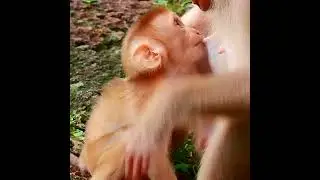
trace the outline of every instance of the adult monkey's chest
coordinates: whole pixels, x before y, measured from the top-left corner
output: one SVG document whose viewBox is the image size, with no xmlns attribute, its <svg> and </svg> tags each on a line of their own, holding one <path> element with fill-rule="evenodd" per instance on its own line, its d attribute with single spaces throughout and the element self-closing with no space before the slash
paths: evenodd
<svg viewBox="0 0 320 180">
<path fill-rule="evenodd" d="M 220 37 L 216 35 L 212 35 L 208 37 L 205 40 L 207 46 L 210 66 L 215 74 L 221 74 L 221 73 L 234 71 L 239 68 L 249 67 L 249 54 L 250 56 L 249 48 L 249 44 L 245 43 L 247 42 L 244 38 L 238 39 L 234 37 L 226 37 L 220 38 Z"/>
<path fill-rule="evenodd" d="M 221 40 L 216 36 L 214 35 L 208 36 L 205 40 L 207 46 L 209 62 L 212 70 L 213 70 L 214 74 L 220 74 L 227 71 L 228 70 L 227 53 L 228 51 L 228 54 L 230 50 L 228 48 L 221 46 L 223 45 Z"/>
</svg>

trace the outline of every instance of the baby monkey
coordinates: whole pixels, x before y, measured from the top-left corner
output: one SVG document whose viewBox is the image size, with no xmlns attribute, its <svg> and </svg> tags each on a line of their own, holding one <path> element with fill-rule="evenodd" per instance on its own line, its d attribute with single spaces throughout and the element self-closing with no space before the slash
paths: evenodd
<svg viewBox="0 0 320 180">
<path fill-rule="evenodd" d="M 149 100 L 156 94 L 158 89 L 163 81 L 169 78 L 174 78 L 186 75 L 197 75 L 201 76 L 206 74 L 211 73 L 208 57 L 207 50 L 203 41 L 204 36 L 194 29 L 185 26 L 177 15 L 164 8 L 158 7 L 152 10 L 143 16 L 135 23 L 130 28 L 122 44 L 122 55 L 121 60 L 127 77 L 125 79 L 115 78 L 105 85 L 88 121 L 86 127 L 85 143 L 80 156 L 80 162 L 85 165 L 94 180 L 119 180 L 124 179 L 125 171 L 133 171 L 129 169 L 125 169 L 125 154 L 126 146 L 129 140 L 143 113 Z M 148 179 L 177 179 L 173 170 L 168 155 L 171 146 L 176 144 L 175 139 L 182 143 L 190 128 L 191 127 L 179 127 L 174 129 L 172 137 L 164 137 L 161 141 L 162 146 L 154 152 L 155 156 L 151 157 L 153 164 L 142 164 L 142 167 L 148 167 Z M 134 177 L 141 177 L 137 173 Z"/>
</svg>

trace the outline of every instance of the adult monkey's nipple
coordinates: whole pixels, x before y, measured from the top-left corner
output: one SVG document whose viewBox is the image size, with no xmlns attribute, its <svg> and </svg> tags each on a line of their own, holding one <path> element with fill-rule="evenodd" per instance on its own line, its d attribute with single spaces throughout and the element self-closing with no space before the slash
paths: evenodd
<svg viewBox="0 0 320 180">
<path fill-rule="evenodd" d="M 208 49 L 209 57 L 211 57 L 211 58 L 217 55 L 218 54 L 223 54 L 225 52 L 225 48 L 221 47 L 221 43 L 219 41 L 215 36 L 214 34 L 211 35 L 203 39 L 203 41 L 207 48 Z"/>
<path fill-rule="evenodd" d="M 216 75 L 226 71 L 228 62 L 227 64 L 226 59 L 227 51 L 224 47 L 220 46 L 222 45 L 221 42 L 215 34 L 213 34 L 203 39 L 204 44 L 205 44 L 207 49 L 209 61 L 212 70 L 213 68 Z"/>
</svg>

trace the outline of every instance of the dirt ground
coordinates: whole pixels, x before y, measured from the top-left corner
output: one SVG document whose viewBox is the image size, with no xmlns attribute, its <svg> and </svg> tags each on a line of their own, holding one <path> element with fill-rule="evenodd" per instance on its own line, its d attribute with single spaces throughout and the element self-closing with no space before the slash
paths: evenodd
<svg viewBox="0 0 320 180">
<path fill-rule="evenodd" d="M 113 31 L 119 32 L 120 31 L 125 32 L 131 24 L 133 22 L 137 19 L 139 15 L 143 14 L 150 9 L 152 5 L 152 1 L 148 0 L 119 0 L 115 1 L 111 0 L 102 0 L 95 4 L 88 4 L 84 3 L 80 0 L 72 0 L 70 3 L 71 9 L 70 13 L 71 21 L 70 25 L 71 31 L 70 33 L 71 37 L 71 43 L 76 46 L 81 45 L 89 45 L 92 47 L 99 45 L 107 35 Z"/>
</svg>

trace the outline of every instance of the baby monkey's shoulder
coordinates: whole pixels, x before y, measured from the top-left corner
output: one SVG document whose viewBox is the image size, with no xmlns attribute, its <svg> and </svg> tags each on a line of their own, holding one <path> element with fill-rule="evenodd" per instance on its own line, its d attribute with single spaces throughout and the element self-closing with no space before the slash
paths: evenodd
<svg viewBox="0 0 320 180">
<path fill-rule="evenodd" d="M 102 96 L 108 95 L 108 96 L 116 94 L 119 95 L 119 93 L 125 91 L 123 90 L 127 89 L 127 83 L 126 79 L 116 77 L 114 78 L 105 84 L 103 86 L 101 91 Z"/>
</svg>

